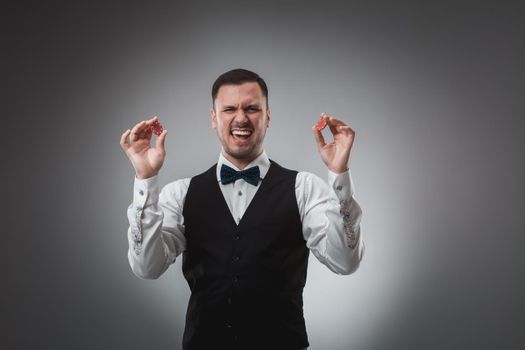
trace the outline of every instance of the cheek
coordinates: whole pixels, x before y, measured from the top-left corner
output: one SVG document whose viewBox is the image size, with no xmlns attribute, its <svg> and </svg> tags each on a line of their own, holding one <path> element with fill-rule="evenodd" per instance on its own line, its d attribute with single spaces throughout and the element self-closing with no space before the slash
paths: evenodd
<svg viewBox="0 0 525 350">
<path fill-rule="evenodd" d="M 226 136 L 228 136 L 230 134 L 230 130 L 228 126 L 223 123 L 221 123 L 217 125 L 218 129 L 219 131 L 220 129 L 220 133 Z"/>
<path fill-rule="evenodd" d="M 261 118 L 260 122 L 259 123 L 260 129 L 264 132 L 268 126 L 269 122 L 269 120 L 265 118 Z"/>
<path fill-rule="evenodd" d="M 215 127 L 213 128 L 215 128 L 219 131 L 221 131 L 223 127 L 224 122 L 223 122 L 221 118 L 216 118 L 214 123 Z"/>
</svg>

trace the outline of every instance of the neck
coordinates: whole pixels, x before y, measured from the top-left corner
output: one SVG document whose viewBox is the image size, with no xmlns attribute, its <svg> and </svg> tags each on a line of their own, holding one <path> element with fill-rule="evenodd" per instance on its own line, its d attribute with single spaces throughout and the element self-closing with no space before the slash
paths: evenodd
<svg viewBox="0 0 525 350">
<path fill-rule="evenodd" d="M 222 149 L 222 154 L 225 158 L 239 169 L 242 170 L 260 155 L 262 154 L 263 150 L 261 149 L 255 156 L 243 159 L 235 158 L 228 154 Z"/>
</svg>

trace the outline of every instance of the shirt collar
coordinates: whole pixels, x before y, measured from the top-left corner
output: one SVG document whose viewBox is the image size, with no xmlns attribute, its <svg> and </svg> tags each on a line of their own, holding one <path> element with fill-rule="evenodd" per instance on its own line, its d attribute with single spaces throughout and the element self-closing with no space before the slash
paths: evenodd
<svg viewBox="0 0 525 350">
<path fill-rule="evenodd" d="M 271 164 L 269 159 L 264 150 L 256 159 L 255 159 L 244 168 L 245 170 L 254 166 L 259 166 L 260 174 L 260 178 L 263 179 L 268 171 Z M 220 182 L 220 170 L 223 164 L 224 164 L 240 172 L 240 169 L 235 166 L 225 158 L 221 152 L 218 159 L 216 171 L 217 181 Z"/>
</svg>

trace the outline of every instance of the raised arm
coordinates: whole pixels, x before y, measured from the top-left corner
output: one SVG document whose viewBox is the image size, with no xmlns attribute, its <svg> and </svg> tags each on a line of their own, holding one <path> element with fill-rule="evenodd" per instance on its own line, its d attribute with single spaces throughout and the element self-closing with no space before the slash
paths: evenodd
<svg viewBox="0 0 525 350">
<path fill-rule="evenodd" d="M 163 164 L 166 154 L 164 143 L 167 132 L 165 129 L 157 138 L 155 149 L 151 146 L 152 130 L 152 125 L 157 121 L 157 117 L 137 123 L 132 129 L 127 130 L 121 135 L 120 144 L 135 170 L 133 201 L 127 209 L 128 220 L 130 225 L 128 229 L 128 239 L 129 243 L 128 258 L 132 270 L 138 277 L 146 279 L 154 279 L 159 277 L 185 248 L 185 242 L 182 212 L 182 207 L 190 179 L 183 179 L 169 184 L 159 191 L 158 174 Z"/>
<path fill-rule="evenodd" d="M 296 182 L 296 193 L 303 224 L 303 233 L 308 246 L 317 259 L 323 263 L 331 270 L 339 274 L 350 274 L 358 268 L 364 252 L 364 245 L 361 235 L 360 223 L 362 214 L 361 208 L 354 197 L 354 189 L 348 165 L 351 151 L 355 136 L 355 131 L 343 122 L 322 112 L 321 118 L 317 125 L 312 127 L 312 131 L 317 143 L 319 153 L 328 170 L 328 185 L 318 177 L 313 174 L 302 172 L 298 174 Z M 333 137 L 333 142 L 327 144 L 322 134 L 323 127 L 328 125 Z"/>
</svg>

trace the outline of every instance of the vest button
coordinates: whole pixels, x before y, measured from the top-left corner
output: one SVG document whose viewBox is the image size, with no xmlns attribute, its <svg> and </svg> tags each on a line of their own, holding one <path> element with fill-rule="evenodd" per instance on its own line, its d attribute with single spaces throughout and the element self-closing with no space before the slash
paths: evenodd
<svg viewBox="0 0 525 350">
<path fill-rule="evenodd" d="M 226 325 L 227 328 L 229 329 L 233 328 L 232 327 L 231 323 L 227 322 Z"/>
<path fill-rule="evenodd" d="M 233 237 L 234 240 L 239 240 L 240 238 L 241 237 L 237 234 L 234 234 Z"/>
<path fill-rule="evenodd" d="M 232 259 L 234 262 L 238 262 L 240 259 L 240 257 L 236 255 L 237 256 L 232 257 Z"/>
<path fill-rule="evenodd" d="M 232 279 L 233 283 L 237 283 L 238 281 L 238 276 L 233 276 Z"/>
</svg>

